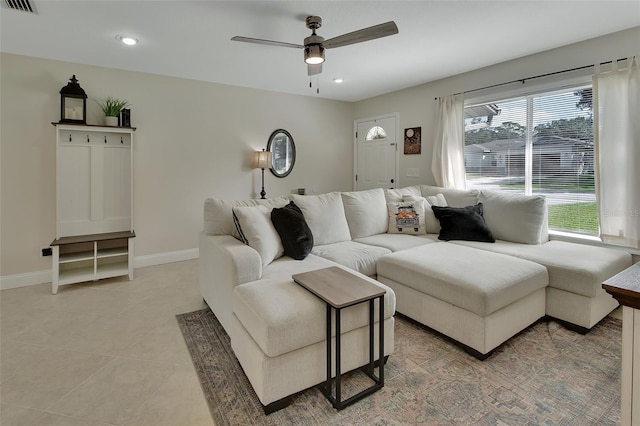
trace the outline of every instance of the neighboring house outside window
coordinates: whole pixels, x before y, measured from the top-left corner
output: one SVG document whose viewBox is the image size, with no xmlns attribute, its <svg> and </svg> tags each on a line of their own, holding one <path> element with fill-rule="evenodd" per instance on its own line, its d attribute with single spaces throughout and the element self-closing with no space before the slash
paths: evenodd
<svg viewBox="0 0 640 426">
<path fill-rule="evenodd" d="M 594 180 L 593 102 L 591 85 L 508 99 L 500 99 L 478 105 L 465 105 L 465 165 L 467 177 L 467 188 L 490 189 L 528 194 L 540 194 L 546 196 L 549 212 L 549 229 L 595 235 L 599 233 Z"/>
</svg>

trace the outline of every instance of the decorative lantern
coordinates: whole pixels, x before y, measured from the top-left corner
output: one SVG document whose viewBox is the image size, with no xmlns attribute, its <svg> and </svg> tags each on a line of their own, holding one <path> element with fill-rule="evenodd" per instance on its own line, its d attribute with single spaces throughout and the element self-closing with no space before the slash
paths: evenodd
<svg viewBox="0 0 640 426">
<path fill-rule="evenodd" d="M 61 123 L 67 123 L 86 124 L 86 102 L 87 96 L 85 92 L 79 85 L 75 75 L 73 75 L 68 84 L 60 90 L 61 100 Z"/>
</svg>

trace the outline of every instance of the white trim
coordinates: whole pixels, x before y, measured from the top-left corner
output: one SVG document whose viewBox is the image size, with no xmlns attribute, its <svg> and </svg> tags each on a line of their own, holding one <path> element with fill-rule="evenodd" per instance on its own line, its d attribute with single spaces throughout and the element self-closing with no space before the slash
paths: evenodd
<svg viewBox="0 0 640 426">
<path fill-rule="evenodd" d="M 45 270 L 20 274 L 9 275 L 5 276 L 0 276 L 0 290 L 6 290 L 11 289 L 46 283 L 50 283 L 52 279 L 52 271 L 50 268 L 49 270 Z"/>
<path fill-rule="evenodd" d="M 569 242 L 600 247 L 622 250 L 636 256 L 640 255 L 640 250 L 630 247 L 608 244 L 604 242 L 598 237 L 594 235 L 579 234 L 554 230 L 549 230 L 549 240 L 555 240 Z"/>
<path fill-rule="evenodd" d="M 148 255 L 136 257 L 134 261 L 134 266 L 138 268 L 163 264 L 195 259 L 199 258 L 199 249 L 197 248 L 171 252 Z"/>
<path fill-rule="evenodd" d="M 6 290 L 47 283 L 51 283 L 52 277 L 52 269 L 44 270 L 19 274 L 0 276 L 0 290 Z M 195 259 L 199 258 L 199 248 L 163 253 L 135 257 L 134 262 L 135 267 L 138 268 Z"/>
</svg>

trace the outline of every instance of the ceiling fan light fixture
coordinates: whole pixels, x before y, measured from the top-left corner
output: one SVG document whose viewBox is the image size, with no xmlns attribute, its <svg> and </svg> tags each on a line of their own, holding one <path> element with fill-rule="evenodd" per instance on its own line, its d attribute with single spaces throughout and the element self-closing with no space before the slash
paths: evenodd
<svg viewBox="0 0 640 426">
<path fill-rule="evenodd" d="M 305 47 L 304 52 L 304 56 L 306 64 L 315 65 L 320 64 L 325 61 L 324 52 L 324 47 L 318 44 L 310 45 Z"/>
</svg>

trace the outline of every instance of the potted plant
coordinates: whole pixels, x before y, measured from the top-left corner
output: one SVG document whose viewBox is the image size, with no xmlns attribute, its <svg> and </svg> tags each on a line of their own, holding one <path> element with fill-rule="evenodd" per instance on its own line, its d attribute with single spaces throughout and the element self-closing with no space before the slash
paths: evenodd
<svg viewBox="0 0 640 426">
<path fill-rule="evenodd" d="M 129 106 L 129 104 L 126 100 L 123 100 L 109 96 L 108 96 L 97 101 L 105 116 L 105 124 L 108 126 L 118 126 L 118 117 L 123 108 Z"/>
</svg>

